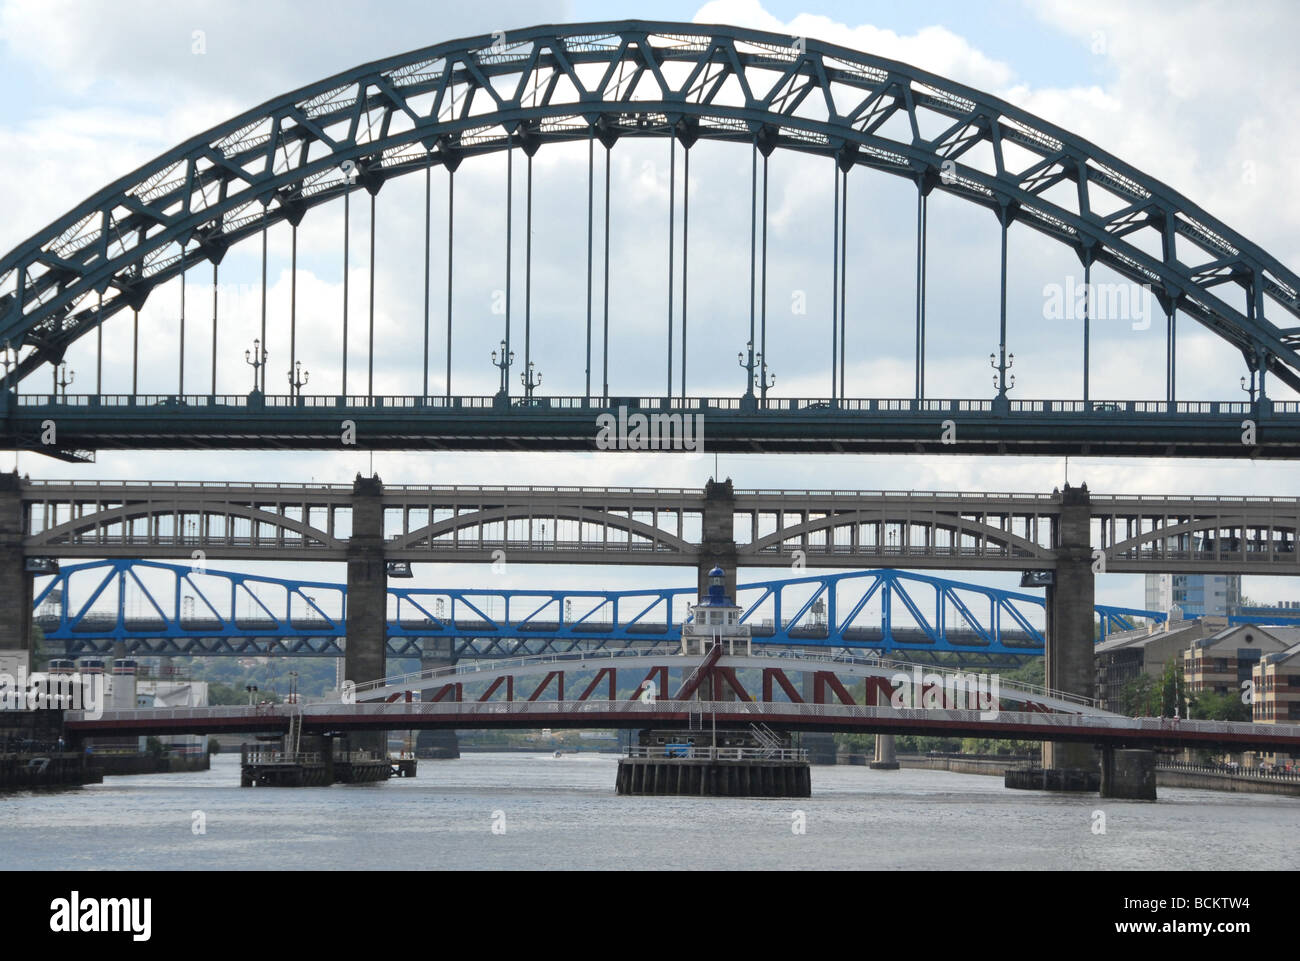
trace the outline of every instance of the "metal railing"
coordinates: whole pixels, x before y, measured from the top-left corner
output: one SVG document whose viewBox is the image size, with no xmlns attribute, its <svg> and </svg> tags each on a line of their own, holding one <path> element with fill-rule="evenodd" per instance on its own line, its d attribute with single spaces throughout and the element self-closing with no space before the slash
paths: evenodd
<svg viewBox="0 0 1300 961">
<path fill-rule="evenodd" d="M 630 758 L 655 759 L 718 760 L 730 761 L 751 760 L 802 761 L 808 760 L 808 751 L 803 749 L 751 747 L 701 746 L 686 744 L 666 744 L 653 746 L 631 746 L 626 756 Z"/>
<path fill-rule="evenodd" d="M 322 756 L 317 752 L 268 751 L 260 750 L 254 751 L 241 750 L 241 764 L 262 766 L 320 764 Z"/>
<path fill-rule="evenodd" d="M 1156 766 L 1157 770 L 1204 774 L 1224 777 L 1245 778 L 1262 780 L 1300 783 L 1300 768 L 1287 769 L 1251 767 L 1229 764 L 1206 764 L 1168 760 L 1158 760 Z"/>
<path fill-rule="evenodd" d="M 150 488 L 167 490 L 188 488 L 236 491 L 244 489 L 291 492 L 310 491 L 351 494 L 354 485 L 330 483 L 191 480 L 47 479 L 24 479 L 23 487 L 33 490 L 61 488 L 100 489 Z M 737 489 L 733 492 L 738 497 L 796 497 L 895 498 L 922 501 L 948 500 L 973 501 L 1013 500 L 1034 503 L 1050 510 L 1056 506 L 1056 495 L 1031 492 L 994 492 L 837 489 Z M 550 486 L 532 485 L 435 485 L 385 484 L 384 494 L 440 492 L 461 494 L 484 493 L 552 494 L 673 496 L 703 499 L 703 490 L 696 488 Z M 1203 504 L 1209 506 L 1224 504 L 1271 504 L 1300 508 L 1300 497 L 1256 495 L 1148 494 L 1091 494 L 1090 501 L 1093 506 L 1135 503 L 1162 505 L 1174 503 Z"/>
<path fill-rule="evenodd" d="M 526 410 L 605 412 L 625 407 L 630 411 L 680 413 L 738 411 L 744 408 L 743 397 L 546 396 L 498 398 L 494 395 L 351 395 L 214 394 L 71 394 L 25 393 L 16 395 L 17 407 L 173 409 L 200 412 L 229 413 L 231 408 L 251 410 L 295 408 L 309 410 L 370 409 L 427 409 L 492 413 Z M 1256 411 L 1256 405 L 1242 401 L 1194 401 L 1031 399 L 1010 400 L 1004 414 L 997 414 L 992 398 L 792 398 L 774 396 L 755 400 L 754 410 L 801 416 L 825 414 L 836 412 L 863 414 L 928 414 L 962 412 L 1007 416 L 1027 414 L 1061 417 L 1094 416 L 1113 418 L 1125 415 L 1167 418 L 1206 416 L 1235 416 Z M 1274 400 L 1272 415 L 1300 414 L 1300 403 Z"/>
</svg>

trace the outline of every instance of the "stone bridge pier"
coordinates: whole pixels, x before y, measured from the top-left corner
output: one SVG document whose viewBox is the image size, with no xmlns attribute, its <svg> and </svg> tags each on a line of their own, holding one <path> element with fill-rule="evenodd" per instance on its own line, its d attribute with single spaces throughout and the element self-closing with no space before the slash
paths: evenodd
<svg viewBox="0 0 1300 961">
<path fill-rule="evenodd" d="M 347 549 L 347 593 L 345 627 L 345 679 L 357 684 L 386 676 L 387 625 L 387 578 L 383 531 L 382 482 L 378 476 L 363 478 L 359 473 L 354 483 L 352 498 L 352 530 Z M 349 740 L 352 749 L 366 750 L 387 757 L 387 732 L 382 732 L 351 733 Z"/>
<path fill-rule="evenodd" d="M 30 671 L 32 624 L 33 575 L 26 570 L 23 547 L 24 531 L 24 514 L 19 475 L 15 472 L 0 473 L 0 599 L 4 600 L 4 612 L 0 619 L 0 670 L 13 674 L 19 667 Z"/>
<path fill-rule="evenodd" d="M 1072 488 L 1067 484 L 1060 493 L 1060 517 L 1056 540 L 1058 561 L 1053 584 L 1046 588 L 1045 684 L 1048 688 L 1089 698 L 1093 698 L 1095 685 L 1094 622 L 1095 588 L 1090 530 L 1090 500 L 1087 486 Z M 1099 772 L 1097 750 L 1087 744 L 1044 742 L 1042 758 L 1042 768 Z"/>
</svg>

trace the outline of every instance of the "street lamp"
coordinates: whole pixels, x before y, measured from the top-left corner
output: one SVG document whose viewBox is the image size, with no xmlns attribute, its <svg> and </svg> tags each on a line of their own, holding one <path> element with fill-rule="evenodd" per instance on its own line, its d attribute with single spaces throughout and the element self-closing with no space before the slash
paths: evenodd
<svg viewBox="0 0 1300 961">
<path fill-rule="evenodd" d="M 1249 384 L 1247 382 L 1247 378 L 1243 376 L 1240 380 L 1241 389 L 1249 395 L 1252 405 L 1255 401 L 1256 393 L 1256 371 L 1252 370 L 1250 373 Z"/>
<path fill-rule="evenodd" d="M 500 387 L 498 393 L 503 396 L 508 393 L 508 373 L 515 356 L 513 351 L 507 351 L 506 343 L 503 339 L 500 343 L 500 360 L 498 360 L 498 350 L 493 350 L 491 354 L 493 365 L 497 367 L 501 373 Z"/>
<path fill-rule="evenodd" d="M 300 394 L 301 388 L 307 384 L 309 376 L 309 371 L 303 371 L 301 361 L 296 361 L 293 369 L 289 371 L 287 375 L 289 382 L 291 396 L 296 396 Z"/>
<path fill-rule="evenodd" d="M 60 396 L 66 399 L 67 392 L 67 388 L 75 379 L 75 371 L 69 369 L 66 361 L 59 363 L 55 371 L 55 390 L 56 396 Z"/>
<path fill-rule="evenodd" d="M 265 366 L 269 353 L 261 347 L 260 338 L 255 338 L 252 351 L 245 350 L 245 360 L 253 369 L 253 392 L 257 391 L 259 386 L 259 371 Z"/>
<path fill-rule="evenodd" d="M 531 398 L 536 387 L 540 386 L 542 382 L 542 374 L 534 370 L 535 366 L 535 362 L 529 361 L 527 367 L 527 371 L 521 374 L 521 382 L 525 389 L 525 398 Z"/>
<path fill-rule="evenodd" d="M 1005 356 L 1005 360 L 999 363 L 997 353 L 990 353 L 990 366 L 998 372 L 993 379 L 994 386 L 998 389 L 999 394 L 1003 395 L 1015 386 L 1015 374 L 1008 375 L 1007 371 L 1014 366 L 1014 352 Z"/>
<path fill-rule="evenodd" d="M 746 350 L 738 353 L 738 365 L 747 371 L 747 396 L 753 396 L 753 389 L 756 384 L 759 388 L 761 396 L 765 399 L 767 390 L 775 384 L 775 376 L 768 373 L 768 366 L 764 360 L 762 352 L 755 352 L 753 342 L 749 341 L 746 345 Z"/>
</svg>

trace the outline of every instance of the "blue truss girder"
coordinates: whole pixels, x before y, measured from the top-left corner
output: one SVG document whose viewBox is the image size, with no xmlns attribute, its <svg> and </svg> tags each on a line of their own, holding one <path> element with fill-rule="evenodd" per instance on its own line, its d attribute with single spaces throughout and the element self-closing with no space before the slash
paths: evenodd
<svg viewBox="0 0 1300 961">
<path fill-rule="evenodd" d="M 42 579 L 33 606 L 48 641 L 61 643 L 70 655 L 109 654 L 120 641 L 132 655 L 342 656 L 346 617 L 346 585 L 212 570 L 200 571 L 205 577 L 225 582 L 230 609 L 223 608 L 195 581 L 193 568 L 163 562 L 116 559 L 72 565 Z M 1039 596 L 892 569 L 875 569 L 752 582 L 737 586 L 743 621 L 751 625 L 756 645 L 973 653 L 1013 656 L 1042 654 L 1045 637 L 1028 615 L 1045 604 Z M 491 590 L 389 587 L 394 617 L 388 621 L 388 653 L 396 657 L 420 656 L 427 640 L 447 640 L 455 656 L 498 656 L 622 646 L 677 645 L 687 604 L 696 600 L 694 587 L 625 591 L 511 589 Z M 1137 609 L 1098 605 L 1102 633 L 1132 629 L 1135 618 L 1164 621 L 1164 614 Z M 114 583 L 134 583 L 155 615 L 143 617 L 127 614 L 127 592 L 119 588 L 112 612 L 92 608 Z M 343 613 L 331 615 L 315 600 L 315 593 L 334 591 L 342 599 Z M 68 603 L 72 578 L 92 580 L 86 600 L 74 606 Z M 207 615 L 184 615 L 182 586 L 205 604 Z M 235 616 L 240 591 L 250 596 L 261 612 L 254 618 Z M 284 592 L 283 608 L 270 606 L 254 589 L 260 587 Z M 170 579 L 165 603 L 143 575 Z M 916 625 L 899 627 L 895 622 L 895 597 Z M 313 613 L 310 623 L 291 615 L 295 597 Z M 880 627 L 865 613 L 873 599 L 880 601 Z M 566 610 L 570 602 L 586 602 L 587 612 L 571 617 Z M 429 612 L 439 601 L 449 606 L 446 617 Z M 818 600 L 825 601 L 826 619 L 813 616 Z M 538 616 L 553 608 L 553 621 Z M 760 616 L 771 608 L 770 625 Z M 607 610 L 609 620 L 592 619 Z M 502 615 L 488 614 L 498 605 Z M 659 621 L 646 616 L 660 611 Z"/>
</svg>

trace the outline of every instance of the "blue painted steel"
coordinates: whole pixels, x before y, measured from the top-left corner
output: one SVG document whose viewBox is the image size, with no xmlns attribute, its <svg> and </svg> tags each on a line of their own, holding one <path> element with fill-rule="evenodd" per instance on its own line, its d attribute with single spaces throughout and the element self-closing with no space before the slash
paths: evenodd
<svg viewBox="0 0 1300 961">
<path fill-rule="evenodd" d="M 120 641 L 132 655 L 232 655 L 341 656 L 345 621 L 346 585 L 194 568 L 154 561 L 118 559 L 67 566 L 44 579 L 33 604 L 47 641 L 62 642 L 69 654 L 108 653 Z M 1045 603 L 1040 596 L 891 569 L 874 569 L 740 584 L 739 600 L 757 644 L 1008 655 L 1041 655 L 1045 639 L 1028 614 Z M 496 656 L 590 648 L 677 644 L 688 604 L 696 600 L 694 588 L 669 588 L 638 591 L 491 590 L 390 587 L 389 656 L 419 656 L 428 642 L 447 641 L 455 656 Z M 1164 621 L 1163 613 L 1098 605 L 1102 633 L 1132 629 L 1135 618 Z M 84 601 L 69 604 L 72 578 L 92 582 Z M 128 615 L 126 594 L 134 587 L 149 613 Z M 881 605 L 878 625 L 862 615 L 874 599 Z M 337 613 L 316 598 L 327 591 L 339 597 Z M 166 593 L 146 581 L 146 576 L 171 578 Z M 111 590 L 117 597 L 110 610 L 97 603 Z M 251 613 L 237 615 L 239 597 L 246 597 Z M 899 623 L 896 611 L 905 610 L 911 623 Z M 844 595 L 856 595 L 846 613 Z M 267 593 L 280 593 L 280 601 L 267 601 Z M 201 580 L 216 579 L 219 592 Z M 578 615 L 569 612 L 574 603 L 584 609 Z M 186 598 L 192 598 L 193 610 L 185 611 Z"/>
</svg>

